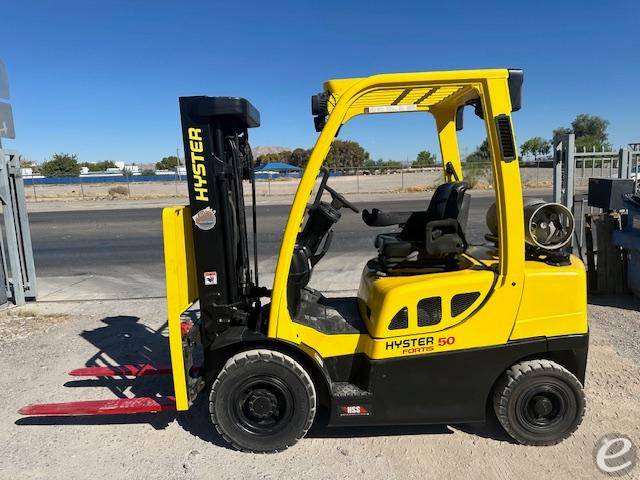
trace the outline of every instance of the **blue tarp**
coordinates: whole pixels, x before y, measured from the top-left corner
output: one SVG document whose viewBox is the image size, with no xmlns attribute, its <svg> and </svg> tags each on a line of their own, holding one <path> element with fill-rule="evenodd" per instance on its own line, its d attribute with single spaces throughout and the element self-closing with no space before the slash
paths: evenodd
<svg viewBox="0 0 640 480">
<path fill-rule="evenodd" d="M 275 163 L 270 163 L 260 166 L 255 169 L 256 172 L 266 171 L 285 172 L 301 171 L 302 168 L 284 163 L 280 162 L 273 162 Z"/>
</svg>

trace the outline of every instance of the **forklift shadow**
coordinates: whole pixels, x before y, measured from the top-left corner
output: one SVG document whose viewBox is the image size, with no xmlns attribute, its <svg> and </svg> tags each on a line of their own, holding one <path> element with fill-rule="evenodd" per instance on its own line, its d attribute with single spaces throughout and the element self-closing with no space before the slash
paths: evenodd
<svg viewBox="0 0 640 480">
<path fill-rule="evenodd" d="M 86 330 L 80 333 L 81 337 L 98 349 L 85 363 L 85 367 L 109 366 L 146 363 L 156 365 L 167 365 L 169 357 L 168 342 L 163 333 L 166 327 L 166 323 L 156 330 L 143 325 L 136 316 L 119 315 L 101 319 L 104 325 L 93 330 Z M 109 398 L 102 389 L 106 388 L 117 398 L 168 396 L 173 394 L 172 376 L 168 376 L 147 376 L 139 378 L 115 377 L 85 378 L 75 377 L 63 385 L 70 388 L 93 387 L 102 387 L 97 391 L 86 396 L 92 399 Z M 86 416 L 68 416 L 24 417 L 15 422 L 19 425 L 94 425 L 117 424 L 148 424 L 157 429 L 164 429 L 175 419 L 176 414 L 171 411 L 153 414 Z"/>
<path fill-rule="evenodd" d="M 328 427 L 329 415 L 325 408 L 320 408 L 312 426 L 304 438 L 346 438 L 419 435 L 451 434 L 455 433 L 445 425 L 366 427 L 362 426 L 350 427 Z M 188 412 L 182 412 L 176 419 L 179 425 L 192 434 L 202 440 L 224 448 L 231 448 L 219 434 L 209 420 L 208 403 L 205 395 L 201 395 Z"/>
<path fill-rule="evenodd" d="M 478 437 L 496 441 L 503 442 L 515 445 L 519 445 L 514 439 L 510 437 L 496 419 L 493 415 L 487 418 L 486 422 L 482 423 L 460 424 L 452 425 L 453 428 L 462 432 Z"/>
<path fill-rule="evenodd" d="M 101 319 L 104 326 L 91 330 L 84 331 L 79 335 L 97 348 L 96 352 L 85 363 L 86 367 L 147 363 L 155 365 L 167 364 L 169 359 L 168 342 L 164 334 L 166 323 L 154 330 L 140 323 L 139 318 L 134 316 L 114 316 Z M 152 414 L 89 416 L 24 417 L 16 421 L 16 425 L 78 425 L 82 426 L 105 425 L 147 424 L 158 430 L 165 428 L 174 421 L 194 436 L 220 447 L 230 448 L 209 420 L 208 401 L 203 391 L 187 412 L 164 412 Z M 320 408 L 306 438 L 351 438 L 420 435 L 432 435 L 453 434 L 457 430 L 480 437 L 503 441 L 511 441 L 495 420 L 482 424 L 456 425 L 356 426 L 344 427 L 328 427 L 329 414 L 325 408 Z M 115 398 L 167 396 L 174 394 L 171 375 L 134 378 L 117 377 L 85 378 L 76 377 L 64 384 L 70 388 L 93 387 L 107 388 Z M 102 392 L 90 396 L 90 398 L 106 398 Z"/>
<path fill-rule="evenodd" d="M 587 302 L 591 305 L 605 306 L 640 312 L 640 300 L 631 294 L 590 294 Z"/>
<path fill-rule="evenodd" d="M 329 414 L 326 408 L 318 409 L 315 421 L 306 436 L 308 438 L 352 438 L 375 437 L 398 436 L 423 435 L 435 435 L 450 434 L 455 433 L 446 425 L 409 425 L 387 426 L 350 426 L 328 427 Z"/>
<path fill-rule="evenodd" d="M 334 439 L 376 437 L 431 435 L 451 435 L 458 431 L 483 438 L 515 444 L 513 440 L 503 430 L 495 419 L 489 420 L 485 423 L 458 425 L 421 425 L 332 427 L 328 426 L 329 415 L 326 408 L 320 408 L 312 426 L 304 438 Z M 194 436 L 202 440 L 227 449 L 231 448 L 218 433 L 209 420 L 208 403 L 205 395 L 201 395 L 188 412 L 181 412 L 176 418 L 179 425 Z"/>
<path fill-rule="evenodd" d="M 505 432 L 495 419 L 489 420 L 485 423 L 469 424 L 457 424 L 453 425 L 441 424 L 419 425 L 372 426 L 328 427 L 329 414 L 325 409 L 320 409 L 314 423 L 305 437 L 310 438 L 350 438 L 373 437 L 400 436 L 423 435 L 439 435 L 454 434 L 456 430 L 472 435 L 493 440 L 515 443 Z"/>
</svg>

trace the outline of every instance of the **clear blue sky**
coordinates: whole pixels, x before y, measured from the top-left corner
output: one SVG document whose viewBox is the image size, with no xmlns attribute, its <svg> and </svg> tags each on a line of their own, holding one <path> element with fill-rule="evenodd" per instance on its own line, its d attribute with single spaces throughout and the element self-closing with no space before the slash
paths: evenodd
<svg viewBox="0 0 640 480">
<path fill-rule="evenodd" d="M 56 151 L 77 153 L 81 162 L 108 159 L 142 163 L 153 162 L 176 151 L 180 138 L 177 98 L 182 95 L 231 95 L 248 97 L 262 113 L 262 127 L 252 131 L 251 144 L 311 148 L 316 137 L 309 108 L 309 96 L 320 90 L 324 79 L 390 72 L 493 67 L 520 67 L 525 69 L 524 106 L 515 118 L 518 140 L 540 135 L 548 138 L 553 127 L 568 125 L 577 113 L 595 113 L 610 120 L 610 141 L 616 146 L 640 139 L 640 62 L 639 3 L 633 1 L 515 2 L 428 2 L 422 1 L 254 2 L 179 2 L 131 0 L 125 1 L 4 1 L 0 10 L 2 37 L 0 55 L 9 69 L 17 139 L 3 144 L 39 162 Z M 438 151 L 431 118 L 407 114 L 358 118 L 343 128 L 339 138 L 359 140 L 374 158 L 412 159 L 423 148 Z M 471 151 L 483 138 L 478 124 L 467 114 L 469 128 L 461 136 L 463 150 Z"/>
</svg>

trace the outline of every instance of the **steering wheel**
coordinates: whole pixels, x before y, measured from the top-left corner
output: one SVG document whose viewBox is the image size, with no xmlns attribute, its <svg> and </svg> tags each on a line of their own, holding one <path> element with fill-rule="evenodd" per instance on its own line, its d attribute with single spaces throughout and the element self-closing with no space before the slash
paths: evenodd
<svg viewBox="0 0 640 480">
<path fill-rule="evenodd" d="M 338 207 L 344 206 L 356 213 L 360 212 L 358 208 L 354 204 L 349 201 L 341 194 L 336 191 L 325 183 L 324 189 L 329 192 L 331 196 L 333 201 L 341 204 L 342 205 L 335 205 Z"/>
</svg>

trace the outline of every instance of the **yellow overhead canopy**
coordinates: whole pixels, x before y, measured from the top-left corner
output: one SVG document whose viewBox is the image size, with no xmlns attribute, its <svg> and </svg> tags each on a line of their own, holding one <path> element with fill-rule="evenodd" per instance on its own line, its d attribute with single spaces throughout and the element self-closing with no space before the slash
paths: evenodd
<svg viewBox="0 0 640 480">
<path fill-rule="evenodd" d="M 369 86 L 354 94 L 343 123 L 356 115 L 416 111 L 432 111 L 442 109 L 453 109 L 482 94 L 481 83 L 490 78 L 508 78 L 507 69 L 492 69 L 488 70 L 469 70 L 438 72 L 424 72 L 376 75 L 368 77 L 327 80 L 324 84 L 324 88 L 330 95 L 328 108 L 330 113 L 340 97 L 345 94 L 353 87 L 356 91 L 360 82 Z"/>
</svg>

